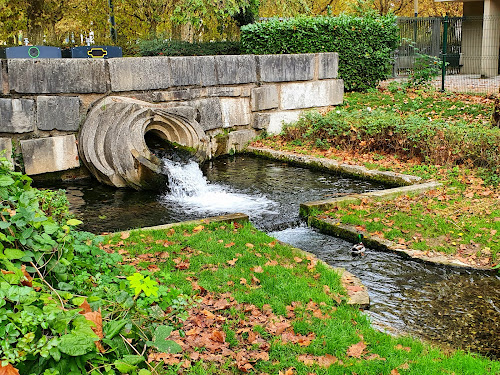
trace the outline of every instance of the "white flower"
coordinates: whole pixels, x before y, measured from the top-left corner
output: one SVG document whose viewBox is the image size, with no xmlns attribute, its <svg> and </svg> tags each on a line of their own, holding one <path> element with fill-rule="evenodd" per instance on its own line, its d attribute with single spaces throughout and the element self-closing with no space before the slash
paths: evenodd
<svg viewBox="0 0 500 375">
<path fill-rule="evenodd" d="M 339 110 L 337 110 L 336 113 L 339 114 L 342 112 Z"/>
<path fill-rule="evenodd" d="M 367 109 L 366 107 L 367 111 L 371 112 L 372 111 L 371 107 L 367 107 Z"/>
</svg>

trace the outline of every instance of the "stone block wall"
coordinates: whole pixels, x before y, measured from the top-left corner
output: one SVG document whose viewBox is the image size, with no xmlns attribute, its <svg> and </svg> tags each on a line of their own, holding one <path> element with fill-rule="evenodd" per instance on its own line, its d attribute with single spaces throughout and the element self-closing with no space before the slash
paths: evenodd
<svg viewBox="0 0 500 375">
<path fill-rule="evenodd" d="M 283 122 L 295 121 L 305 109 L 324 108 L 343 103 L 343 81 L 337 78 L 338 57 L 336 53 L 294 55 L 262 55 L 116 58 L 107 60 L 79 59 L 13 59 L 0 61 L 0 89 L 0 147 L 7 150 L 7 156 L 22 154 L 26 173 L 33 175 L 69 170 L 80 166 L 77 148 L 78 132 L 85 120 L 88 109 L 107 96 L 124 96 L 151 102 L 164 107 L 190 106 L 195 112 L 197 121 L 214 144 L 218 144 L 216 154 L 240 150 L 260 132 L 280 133 Z"/>
</svg>

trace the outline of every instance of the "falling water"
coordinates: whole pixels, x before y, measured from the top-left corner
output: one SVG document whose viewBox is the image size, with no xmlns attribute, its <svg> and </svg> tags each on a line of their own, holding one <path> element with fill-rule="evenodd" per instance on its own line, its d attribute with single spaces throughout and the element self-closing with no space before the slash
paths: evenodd
<svg viewBox="0 0 500 375">
<path fill-rule="evenodd" d="M 197 212 L 201 215 L 205 214 L 214 215 L 236 212 L 252 213 L 252 216 L 257 217 L 267 214 L 271 214 L 276 203 L 263 195 L 249 195 L 240 193 L 233 191 L 230 187 L 215 183 L 210 185 L 199 166 L 195 161 L 190 161 L 186 162 L 169 160 L 170 159 L 163 159 L 164 167 L 164 172 L 168 177 L 168 191 L 160 197 L 160 202 L 173 204 L 181 210 L 189 210 Z"/>
</svg>

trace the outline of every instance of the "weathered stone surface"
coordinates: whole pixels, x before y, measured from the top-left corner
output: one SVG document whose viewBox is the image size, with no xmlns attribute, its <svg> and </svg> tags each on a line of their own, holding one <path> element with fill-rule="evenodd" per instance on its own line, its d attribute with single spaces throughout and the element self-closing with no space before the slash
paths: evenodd
<svg viewBox="0 0 500 375">
<path fill-rule="evenodd" d="M 207 94 L 207 88 L 186 88 L 186 89 L 167 91 L 153 92 L 153 99 L 155 102 L 174 101 L 181 101 L 197 99 L 201 97 L 205 97 Z"/>
<path fill-rule="evenodd" d="M 54 129 L 64 131 L 77 131 L 79 127 L 79 113 L 80 101 L 78 97 L 54 96 L 37 96 L 37 107 L 36 120 L 37 128 L 41 130 L 45 130 L 49 131 Z"/>
<path fill-rule="evenodd" d="M 285 110 L 290 109 L 308 108 L 321 107 L 341 104 L 343 101 L 343 93 L 344 89 L 342 80 L 322 80 L 320 81 L 304 82 L 296 83 L 282 84 L 281 87 L 280 108 Z"/>
<path fill-rule="evenodd" d="M 0 138 L 0 156 L 8 159 L 12 164 L 13 159 L 12 158 L 12 140 L 9 138 Z"/>
<path fill-rule="evenodd" d="M 215 58 L 212 56 L 190 56 L 186 57 L 170 57 L 172 87 L 173 86 L 214 86 L 218 84 L 217 80 L 215 64 Z"/>
<path fill-rule="evenodd" d="M 319 53 L 318 56 L 319 67 L 318 78 L 321 79 L 336 79 L 338 76 L 338 53 Z"/>
<path fill-rule="evenodd" d="M 88 59 L 9 59 L 7 61 L 10 90 L 17 93 L 31 93 L 35 94 L 52 93 L 106 93 L 107 77 L 104 60 Z"/>
<path fill-rule="evenodd" d="M 366 288 L 362 283 L 360 279 L 353 274 L 342 268 L 334 268 L 337 273 L 341 276 L 341 282 L 345 290 L 347 290 L 348 298 L 347 305 L 354 305 L 358 306 L 362 309 L 368 309 L 370 305 L 370 301 L 368 292 Z M 357 288 L 348 288 L 352 286 Z"/>
<path fill-rule="evenodd" d="M 205 131 L 220 128 L 223 123 L 221 105 L 219 98 L 209 98 L 207 99 L 203 99 L 187 102 L 188 105 L 192 106 L 198 110 L 199 116 L 198 121 L 200 125 Z"/>
<path fill-rule="evenodd" d="M 24 133 L 34 131 L 35 127 L 35 109 L 33 100 L 25 99 L 0 99 L 0 132 L 7 133 Z"/>
<path fill-rule="evenodd" d="M 3 89 L 4 82 L 3 81 L 3 70 L 4 64 L 5 64 L 3 60 L 0 60 L 0 93 L 6 93 Z"/>
<path fill-rule="evenodd" d="M 262 130 L 268 128 L 270 121 L 270 113 L 255 113 L 254 116 L 253 123 L 252 125 L 254 129 Z"/>
<path fill-rule="evenodd" d="M 198 220 L 186 221 L 155 226 L 133 229 L 129 231 L 125 231 L 125 233 L 141 232 L 153 230 L 166 230 L 180 226 L 189 225 L 196 225 L 222 222 L 233 223 L 244 223 L 249 221 L 248 215 L 241 213 L 234 213 L 232 214 L 222 215 L 213 217 L 209 217 Z M 124 233 L 123 231 L 119 233 Z"/>
<path fill-rule="evenodd" d="M 172 86 L 170 67 L 170 59 L 167 57 L 138 57 L 134 58 L 115 58 L 107 60 L 109 68 L 111 86 L 111 90 L 115 92 L 139 90 L 147 90 L 166 89 Z"/>
<path fill-rule="evenodd" d="M 33 175 L 50 172 L 60 171 L 80 167 L 76 143 L 76 139 L 74 135 L 67 135 L 54 137 L 25 140 L 20 141 L 22 151 L 26 174 Z"/>
<path fill-rule="evenodd" d="M 298 81 L 310 80 L 314 78 L 315 58 L 315 54 L 294 54 L 292 55 L 261 55 L 257 56 L 260 74 L 260 81 L 265 82 L 275 82 Z"/>
<path fill-rule="evenodd" d="M 229 99 L 220 99 L 221 112 L 222 112 L 223 127 L 226 128 L 234 126 L 246 125 L 250 124 L 251 118 L 248 98 L 234 99 Z"/>
<path fill-rule="evenodd" d="M 257 81 L 257 70 L 256 57 L 253 55 L 225 55 L 223 56 L 216 56 L 215 61 L 218 80 L 218 83 L 222 85 L 231 84 L 237 84 L 252 83 Z"/>
<path fill-rule="evenodd" d="M 278 134 L 282 131 L 283 123 L 288 123 L 292 122 L 297 121 L 301 113 L 300 109 L 299 111 L 284 111 L 274 112 L 255 114 L 254 117 L 253 127 L 256 129 L 265 129 L 269 133 L 274 134 Z"/>
<path fill-rule="evenodd" d="M 279 103 L 278 96 L 278 91 L 277 86 L 273 85 L 264 86 L 252 89 L 251 94 L 251 107 L 252 111 L 258 111 L 276 108 L 278 108 Z"/>
<path fill-rule="evenodd" d="M 228 136 L 226 153 L 230 153 L 232 149 L 232 151 L 242 151 L 248 143 L 254 139 L 257 135 L 256 131 L 252 129 L 244 129 L 236 131 L 229 132 Z"/>
<path fill-rule="evenodd" d="M 241 87 L 208 87 L 210 88 L 206 88 L 206 95 L 210 97 L 236 97 L 240 96 L 242 92 Z"/>
</svg>

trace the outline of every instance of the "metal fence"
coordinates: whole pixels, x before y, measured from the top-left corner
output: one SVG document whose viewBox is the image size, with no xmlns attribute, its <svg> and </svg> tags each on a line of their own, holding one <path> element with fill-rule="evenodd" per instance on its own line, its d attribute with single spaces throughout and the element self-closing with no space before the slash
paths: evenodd
<svg viewBox="0 0 500 375">
<path fill-rule="evenodd" d="M 393 80 L 401 81 L 406 79 L 414 70 L 416 59 L 423 55 L 433 56 L 446 62 L 446 67 L 440 76 L 433 80 L 432 84 L 438 88 L 457 92 L 498 93 L 500 85 L 500 61 L 499 57 L 500 45 L 500 17 L 462 17 L 398 18 L 401 41 L 400 47 L 394 53 Z"/>
</svg>

